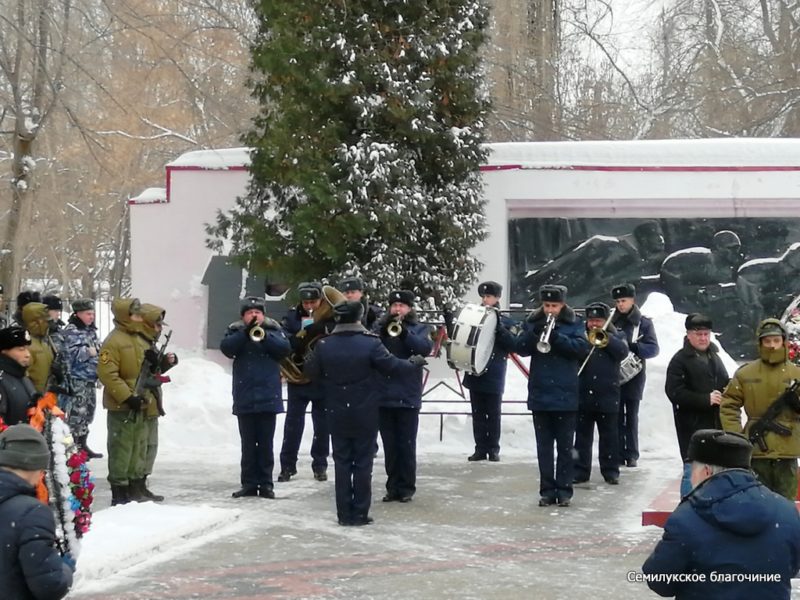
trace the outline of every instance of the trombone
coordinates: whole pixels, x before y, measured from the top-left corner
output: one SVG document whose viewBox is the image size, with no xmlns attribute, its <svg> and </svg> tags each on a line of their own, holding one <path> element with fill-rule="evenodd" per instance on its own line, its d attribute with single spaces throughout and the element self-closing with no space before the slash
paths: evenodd
<svg viewBox="0 0 800 600">
<path fill-rule="evenodd" d="M 548 314 L 545 327 L 537 343 L 536 347 L 539 352 L 544 354 L 551 352 L 551 344 L 548 342 L 555 325 L 555 316 L 552 314 Z"/>
<path fill-rule="evenodd" d="M 616 308 L 612 308 L 607 319 L 601 328 L 593 328 L 588 332 L 587 337 L 591 347 L 590 351 L 586 358 L 579 369 L 578 373 L 579 377 L 581 374 L 596 348 L 605 348 L 609 342 L 609 334 L 607 329 L 611 322 L 616 311 Z"/>
</svg>

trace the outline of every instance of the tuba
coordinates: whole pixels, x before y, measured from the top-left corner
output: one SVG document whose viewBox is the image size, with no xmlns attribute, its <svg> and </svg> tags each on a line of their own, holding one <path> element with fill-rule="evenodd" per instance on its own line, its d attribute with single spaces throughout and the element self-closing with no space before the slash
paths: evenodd
<svg viewBox="0 0 800 600">
<path fill-rule="evenodd" d="M 324 332 L 306 340 L 306 331 L 302 330 L 295 336 L 303 340 L 302 348 L 294 352 L 279 362 L 280 371 L 282 376 L 288 383 L 299 384 L 307 384 L 311 381 L 303 374 L 303 365 L 307 356 L 313 349 L 318 340 L 328 335 Z M 333 307 L 338 303 L 346 300 L 344 294 L 332 286 L 323 286 L 321 307 L 313 312 L 313 320 L 314 324 L 328 320 L 333 317 Z"/>
</svg>

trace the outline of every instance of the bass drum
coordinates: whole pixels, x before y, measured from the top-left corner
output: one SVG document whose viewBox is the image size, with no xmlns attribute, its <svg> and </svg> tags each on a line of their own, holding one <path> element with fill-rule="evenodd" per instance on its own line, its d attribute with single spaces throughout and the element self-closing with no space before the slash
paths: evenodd
<svg viewBox="0 0 800 600">
<path fill-rule="evenodd" d="M 476 375 L 481 375 L 486 369 L 493 353 L 498 314 L 493 308 L 474 304 L 466 304 L 461 310 L 454 322 L 452 336 L 447 347 L 447 362 L 451 368 L 464 371 Z"/>
</svg>

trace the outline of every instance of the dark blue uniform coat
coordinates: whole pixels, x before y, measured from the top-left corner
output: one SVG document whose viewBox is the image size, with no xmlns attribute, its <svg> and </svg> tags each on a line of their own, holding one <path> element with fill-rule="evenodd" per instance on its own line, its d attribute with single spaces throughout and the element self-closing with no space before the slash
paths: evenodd
<svg viewBox="0 0 800 600">
<path fill-rule="evenodd" d="M 226 357 L 233 359 L 233 414 L 237 415 L 264 412 L 279 413 L 283 411 L 282 391 L 280 377 L 279 361 L 290 353 L 289 342 L 281 330 L 265 329 L 266 336 L 260 343 L 251 340 L 242 321 L 230 325 L 220 345 L 220 349 Z"/>
<path fill-rule="evenodd" d="M 620 362 L 629 352 L 624 333 L 609 325 L 608 332 L 608 346 L 594 349 L 579 378 L 580 396 L 575 439 L 575 447 L 577 454 L 575 465 L 575 480 L 580 481 L 588 481 L 591 474 L 592 452 L 595 424 L 598 430 L 598 457 L 602 474 L 606 481 L 619 478 L 618 415 L 620 400 L 619 369 Z"/>
<path fill-rule="evenodd" d="M 646 361 L 643 368 L 636 376 L 621 387 L 620 392 L 619 429 L 620 459 L 629 462 L 638 460 L 639 456 L 638 431 L 638 421 L 639 405 L 641 401 L 646 380 Z M 638 307 L 634 305 L 626 315 L 616 311 L 612 322 L 617 328 L 624 331 L 631 351 L 644 360 L 656 357 L 660 351 L 654 326 L 652 320 L 642 315 Z M 636 340 L 631 339 L 637 324 L 639 325 L 638 336 Z"/>
<path fill-rule="evenodd" d="M 371 502 L 371 479 L 378 425 L 379 375 L 390 376 L 405 373 L 418 374 L 419 368 L 406 361 L 392 356 L 375 334 L 368 333 L 360 324 L 337 325 L 331 335 L 319 341 L 314 351 L 307 359 L 304 371 L 306 375 L 322 384 L 330 433 L 333 445 L 333 455 L 336 473 L 335 482 L 338 520 L 343 524 L 362 522 L 367 518 Z"/>
<path fill-rule="evenodd" d="M 693 574 L 705 576 L 705 582 L 648 582 L 648 586 L 659 595 L 684 600 L 788 600 L 790 596 L 790 578 L 796 576 L 800 567 L 800 517 L 793 503 L 774 493 L 758 482 L 750 470 L 734 469 L 717 474 L 698 485 L 680 504 L 666 522 L 662 539 L 641 568 L 644 574 Z M 751 574 L 777 575 L 780 580 L 751 582 L 735 580 L 729 582 L 711 581 L 712 573 L 717 576 Z"/>
<path fill-rule="evenodd" d="M 53 514 L 50 508 L 36 499 L 34 488 L 16 474 L 0 469 L 0 597 L 11 600 L 58 599 L 63 598 L 72 584 L 73 577 L 72 570 L 64 563 L 55 547 L 55 527 Z"/>
</svg>

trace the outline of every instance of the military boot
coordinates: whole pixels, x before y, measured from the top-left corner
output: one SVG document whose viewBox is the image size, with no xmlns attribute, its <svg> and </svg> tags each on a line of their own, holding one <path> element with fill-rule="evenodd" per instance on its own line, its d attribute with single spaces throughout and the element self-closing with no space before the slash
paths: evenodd
<svg viewBox="0 0 800 600">
<path fill-rule="evenodd" d="M 97 453 L 90 449 L 87 444 L 87 435 L 83 435 L 81 436 L 76 436 L 75 439 L 77 444 L 79 448 L 85 451 L 89 460 L 99 458 L 103 458 L 103 453 Z"/>
<path fill-rule="evenodd" d="M 132 479 L 129 483 L 128 494 L 129 492 L 129 500 L 137 502 L 149 502 L 154 500 L 146 496 L 145 491 L 144 479 L 138 479 L 134 480 Z"/>
<path fill-rule="evenodd" d="M 112 497 L 111 506 L 121 505 L 126 504 L 130 502 L 129 493 L 129 486 L 118 486 L 112 485 L 111 487 Z"/>
<path fill-rule="evenodd" d="M 155 502 L 161 502 L 165 500 L 164 496 L 153 493 L 147 486 L 147 476 L 142 480 L 142 494 L 147 498 Z"/>
</svg>

